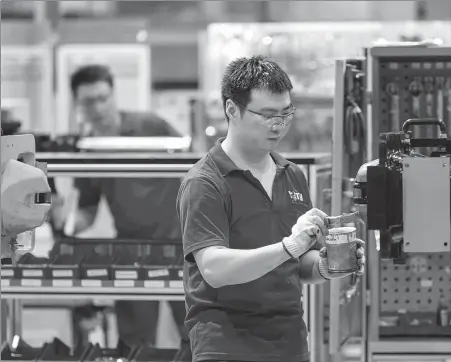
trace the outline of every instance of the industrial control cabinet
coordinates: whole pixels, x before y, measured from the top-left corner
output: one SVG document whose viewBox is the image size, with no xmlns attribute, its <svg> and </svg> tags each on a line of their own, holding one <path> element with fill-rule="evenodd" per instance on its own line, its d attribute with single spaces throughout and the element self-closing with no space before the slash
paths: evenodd
<svg viewBox="0 0 451 362">
<path fill-rule="evenodd" d="M 367 265 L 366 275 L 353 295 L 354 301 L 342 297 L 351 290 L 350 285 L 343 281 L 330 283 L 330 321 L 327 359 L 333 361 L 389 362 L 400 361 L 443 362 L 451 360 L 451 253 L 427 253 L 409 255 L 405 264 L 396 264 L 391 260 L 383 260 L 373 231 L 362 230 L 366 242 Z M 354 59 L 336 61 L 336 87 L 334 109 L 332 214 L 351 211 L 344 202 L 349 178 L 355 177 L 357 171 L 354 167 L 353 160 L 362 164 L 378 157 L 379 133 L 399 131 L 406 120 L 413 118 L 440 118 L 446 123 L 449 136 L 451 124 L 451 48 L 436 46 L 419 45 L 415 46 L 395 46 L 375 47 L 367 49 L 361 63 Z M 432 138 L 437 136 L 435 128 L 414 129 L 414 137 Z M 366 309 L 365 318 L 360 317 L 358 308 Z M 360 111 L 359 116 L 349 114 L 357 107 Z M 353 68 L 353 76 L 349 75 L 349 68 Z M 361 80 L 356 82 L 356 73 Z"/>
<path fill-rule="evenodd" d="M 451 253 L 412 254 L 404 265 L 396 265 L 391 261 L 380 259 L 379 251 L 374 248 L 373 238 L 370 238 L 368 250 L 370 274 L 368 288 L 369 292 L 368 339 L 367 352 L 369 361 L 390 361 L 394 360 L 415 361 L 445 361 L 451 359 L 451 327 L 449 315 L 441 312 L 442 308 L 450 310 L 451 304 Z M 368 153 L 371 159 L 377 158 L 378 135 L 383 132 L 398 131 L 406 120 L 412 118 L 438 118 L 444 120 L 449 136 L 451 123 L 451 48 L 431 46 L 425 47 L 376 47 L 368 50 L 368 73 L 370 78 L 368 83 L 371 99 L 369 118 L 369 136 Z M 437 137 L 436 129 L 424 127 L 420 130 L 414 130 L 414 137 L 427 138 Z M 382 354 L 392 354 L 392 357 L 383 357 Z M 424 240 L 425 245 L 431 241 Z"/>
</svg>

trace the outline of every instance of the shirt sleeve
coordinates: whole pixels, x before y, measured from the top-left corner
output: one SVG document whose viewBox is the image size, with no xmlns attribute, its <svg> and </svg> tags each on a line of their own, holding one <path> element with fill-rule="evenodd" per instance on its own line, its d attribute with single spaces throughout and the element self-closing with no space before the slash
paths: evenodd
<svg viewBox="0 0 451 362">
<path fill-rule="evenodd" d="M 145 136 L 152 136 L 157 137 L 155 136 L 166 137 L 180 137 L 181 135 L 175 128 L 171 126 L 169 122 L 168 122 L 162 118 L 155 114 L 150 114 L 148 118 L 144 120 L 143 124 L 142 135 Z"/>
<path fill-rule="evenodd" d="M 165 133 L 170 137 L 180 137 L 182 136 L 171 124 L 164 120 L 162 120 L 163 124 L 162 123 L 162 127 Z"/>
<path fill-rule="evenodd" d="M 99 180 L 94 179 L 90 178 L 76 178 L 74 181 L 74 186 L 79 192 L 78 208 L 84 208 L 88 207 L 97 206 L 100 201 L 101 195 L 101 191 L 100 184 Z"/>
<path fill-rule="evenodd" d="M 184 254 L 186 261 L 194 262 L 193 252 L 209 246 L 222 246 L 229 247 L 229 223 L 224 200 L 218 189 L 211 181 L 201 178 L 191 178 L 186 180 L 182 183 L 177 200 L 177 210 L 181 225 Z"/>
</svg>

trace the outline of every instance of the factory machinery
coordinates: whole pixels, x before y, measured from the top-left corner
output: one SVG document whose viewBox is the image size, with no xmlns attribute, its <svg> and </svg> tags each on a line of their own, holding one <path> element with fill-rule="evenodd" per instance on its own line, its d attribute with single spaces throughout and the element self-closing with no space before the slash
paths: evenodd
<svg viewBox="0 0 451 362">
<path fill-rule="evenodd" d="M 367 49 L 365 58 L 336 61 L 336 93 L 334 111 L 332 170 L 329 157 L 285 155 L 306 171 L 315 205 L 334 215 L 357 210 L 365 217 L 366 226 L 357 225 L 359 237 L 367 241 L 368 266 L 366 275 L 360 278 L 352 277 L 306 288 L 303 301 L 310 334 L 311 360 L 315 362 L 368 361 L 450 362 L 451 358 L 451 304 L 450 189 L 451 49 L 423 44 L 415 46 L 388 46 Z M 21 300 L 83 300 L 87 299 L 184 300 L 178 247 L 162 244 L 163 251 L 151 254 L 156 260 L 146 260 L 148 244 L 160 245 L 160 241 L 136 240 L 137 254 L 128 259 L 107 240 L 76 240 L 62 236 L 59 245 L 47 258 L 37 258 L 27 254 L 15 259 L 13 251 L 10 263 L 2 263 L 1 296 L 9 305 L 9 335 L 2 349 L 2 360 L 131 360 L 184 360 L 178 351 L 162 351 L 146 348 L 131 350 L 119 342 L 115 348 L 89 344 L 80 350 L 57 339 L 38 348 L 31 348 L 21 337 Z M 135 153 L 111 152 L 107 140 L 77 140 L 78 147 L 101 146 L 88 153 L 76 148 L 76 153 L 34 153 L 32 141 L 26 138 L 26 151 L 5 154 L 4 149 L 16 147 L 18 138 L 2 138 L 2 212 L 8 184 L 6 170 L 26 165 L 36 181 L 44 175 L 31 172 L 32 168 L 47 170 L 48 177 L 182 177 L 201 155 L 190 153 L 166 153 L 148 153 L 153 150 L 135 149 Z M 20 222 L 21 228 L 9 228 L 13 235 L 6 235 L 2 227 L 2 253 L 5 239 L 16 250 L 30 251 L 33 246 L 32 229 L 41 223 L 49 205 L 48 192 L 38 190 L 37 204 L 42 206 L 40 217 L 30 218 L 31 223 Z M 330 187 L 328 180 L 332 183 L 330 206 L 322 197 L 323 189 Z M 103 252 L 96 251 L 92 244 L 107 244 Z M 11 218 L 8 226 L 18 224 L 19 219 Z"/>
<path fill-rule="evenodd" d="M 318 298 L 330 297 L 328 330 L 319 329 L 314 339 L 314 360 L 390 362 L 398 361 L 447 362 L 451 360 L 451 231 L 450 226 L 451 86 L 451 49 L 424 43 L 369 48 L 362 59 L 340 60 L 336 62 L 336 89 L 333 145 L 332 214 L 358 210 L 366 221 L 365 227 L 358 227 L 359 234 L 367 243 L 367 274 L 362 280 L 334 281 L 328 290 L 315 290 Z M 329 343 L 326 352 L 321 346 L 322 341 Z"/>
</svg>

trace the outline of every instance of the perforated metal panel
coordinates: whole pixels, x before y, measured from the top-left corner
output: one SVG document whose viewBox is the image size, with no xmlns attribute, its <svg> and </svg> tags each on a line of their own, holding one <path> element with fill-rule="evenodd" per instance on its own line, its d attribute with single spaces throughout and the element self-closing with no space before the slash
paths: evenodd
<svg viewBox="0 0 451 362">
<path fill-rule="evenodd" d="M 451 103 L 451 96 L 448 90 L 451 86 L 451 55 L 449 48 L 435 49 L 386 49 L 373 49 L 374 62 L 373 87 L 375 103 L 372 116 L 377 121 L 373 123 L 373 136 L 383 132 L 399 130 L 404 122 L 410 118 L 441 118 L 446 124 L 451 135 L 451 113 L 448 108 Z M 380 290 L 380 312 L 397 312 L 402 309 L 411 312 L 436 312 L 440 297 L 444 296 L 451 307 L 451 254 L 447 252 L 430 254 L 412 254 L 406 265 L 393 265 L 393 261 L 381 261 Z M 423 134 L 418 134 L 415 127 L 414 134 L 418 137 L 433 137 L 437 135 L 437 127 L 432 127 Z M 374 137 L 372 148 L 374 156 L 378 154 L 378 138 Z"/>
<path fill-rule="evenodd" d="M 449 55 L 444 57 L 437 57 L 430 59 L 425 59 L 421 57 L 410 57 L 404 60 L 396 59 L 381 60 L 379 72 L 380 76 L 379 91 L 380 97 L 379 112 L 380 132 L 398 131 L 406 120 L 410 118 L 440 118 L 448 124 L 450 114 L 447 110 L 448 92 L 450 85 L 449 77 L 451 69 L 451 58 Z M 438 133 L 431 133 L 430 136 L 436 136 Z M 415 98 L 419 98 L 416 107 Z M 418 97 L 413 96 L 417 90 Z M 429 93 L 432 100 L 427 99 Z"/>
<path fill-rule="evenodd" d="M 441 254 L 420 254 L 410 257 L 405 265 L 395 265 L 390 261 L 381 261 L 381 285 L 380 302 L 381 312 L 394 312 L 404 309 L 410 312 L 436 312 L 440 297 L 444 297 L 451 304 L 451 253 L 443 253 Z"/>
<path fill-rule="evenodd" d="M 450 48 L 437 47 L 433 48 L 376 48 L 371 51 L 373 58 L 372 90 L 374 98 L 372 109 L 372 129 L 373 139 L 371 147 L 372 156 L 378 156 L 379 134 L 384 132 L 399 131 L 403 123 L 409 118 L 441 118 L 447 125 L 448 134 L 451 135 L 451 114 L 449 106 L 451 102 L 449 91 L 451 84 L 451 61 Z M 430 138 L 438 135 L 438 127 L 424 127 L 420 130 L 416 125 L 413 129 L 414 136 Z"/>
</svg>

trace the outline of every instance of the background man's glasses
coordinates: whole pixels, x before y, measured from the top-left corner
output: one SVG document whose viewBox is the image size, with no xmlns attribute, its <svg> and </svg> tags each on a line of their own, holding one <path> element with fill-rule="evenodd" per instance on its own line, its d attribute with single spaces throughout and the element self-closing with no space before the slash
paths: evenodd
<svg viewBox="0 0 451 362">
<path fill-rule="evenodd" d="M 88 98 L 87 98 L 78 101 L 78 105 L 84 108 L 90 108 L 97 104 L 101 104 L 105 103 L 110 99 L 110 95 L 97 95 L 99 96 Z"/>
</svg>

